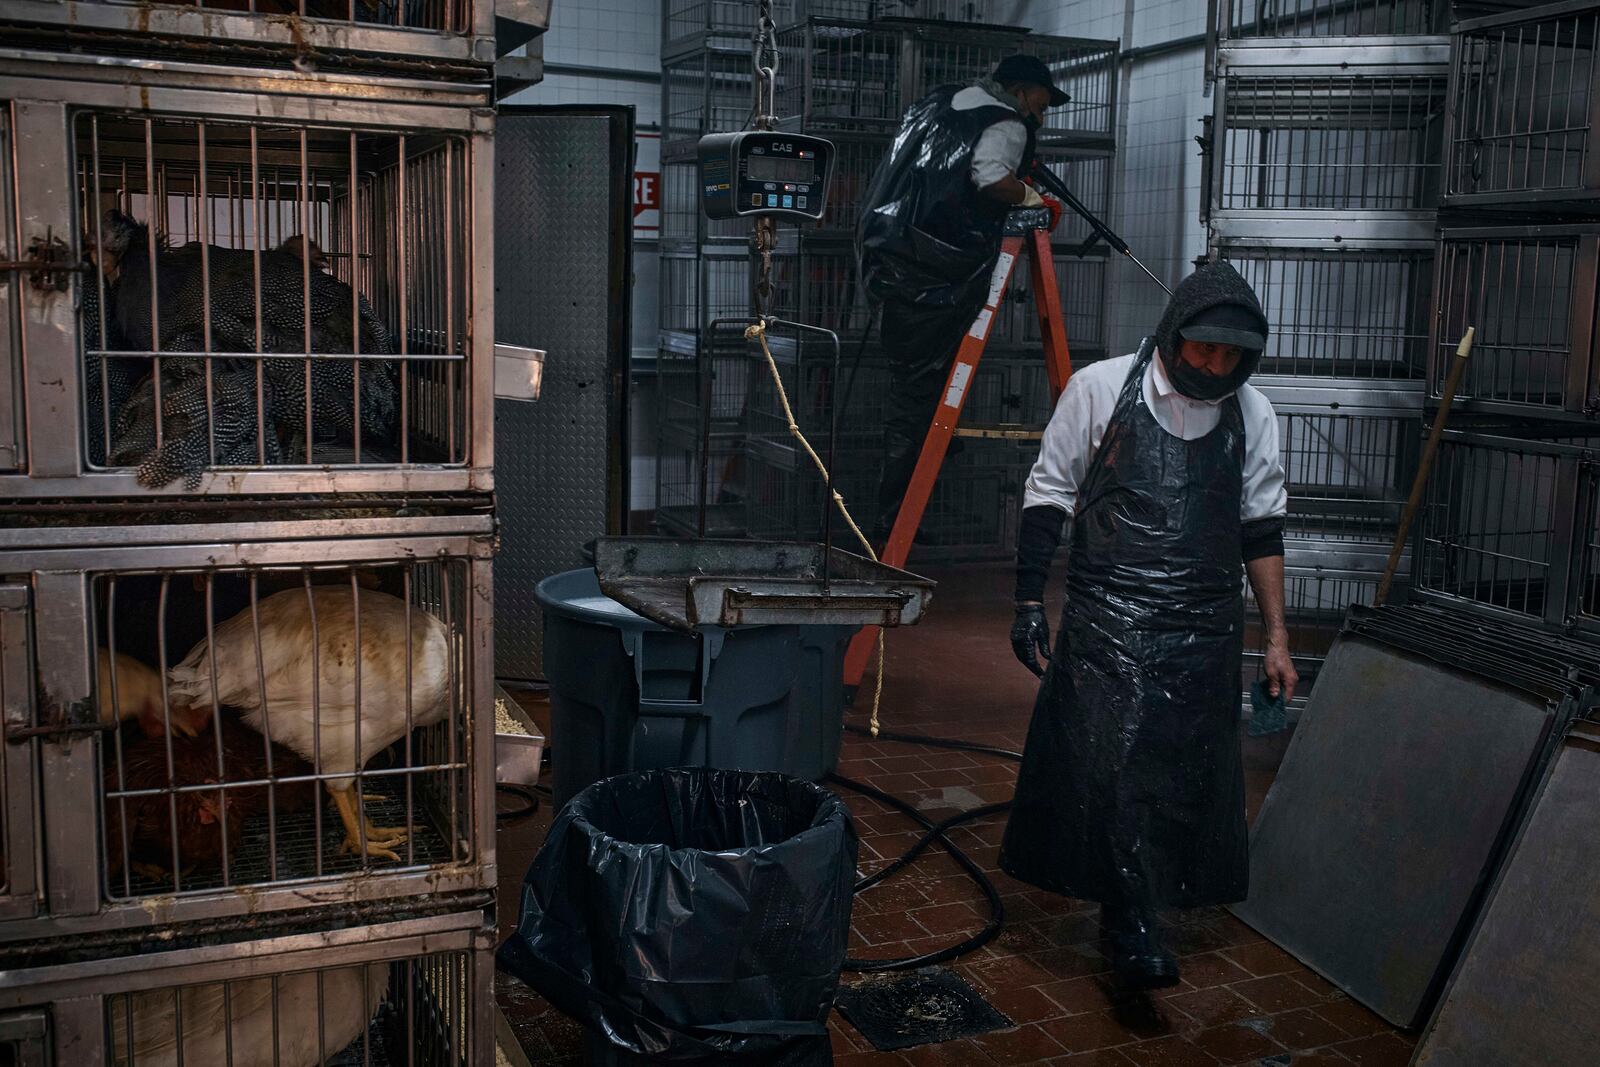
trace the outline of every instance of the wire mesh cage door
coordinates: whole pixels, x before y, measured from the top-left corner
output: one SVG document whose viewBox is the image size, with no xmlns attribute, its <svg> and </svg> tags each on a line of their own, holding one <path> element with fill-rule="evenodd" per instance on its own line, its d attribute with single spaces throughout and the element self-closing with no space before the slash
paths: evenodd
<svg viewBox="0 0 1600 1067">
<path fill-rule="evenodd" d="M 1320 248 L 1229 242 L 1218 245 L 1217 256 L 1233 265 L 1256 292 L 1269 322 L 1269 341 L 1259 369 L 1261 374 L 1330 379 L 1408 380 L 1422 378 L 1426 369 L 1433 253 L 1431 248 L 1325 250 Z"/>
<path fill-rule="evenodd" d="M 1600 387 L 1596 384 L 1595 331 L 1597 279 L 1600 275 L 1600 226 L 1589 224 L 1525 228 L 1493 228 L 1441 231 L 1435 285 L 1437 307 L 1430 347 L 1429 391 L 1438 397 L 1455 350 L 1468 325 L 1475 327 L 1474 347 L 1456 395 L 1465 408 L 1530 417 L 1586 419 L 1600 415 Z"/>
<path fill-rule="evenodd" d="M 1600 14 L 1588 5 L 1564 4 L 1462 24 L 1453 36 L 1446 202 L 1458 206 L 1501 205 L 1524 208 L 1548 203 L 1593 202 L 1600 194 L 1600 161 L 1593 144 L 1600 85 Z"/>
<path fill-rule="evenodd" d="M 1211 210 L 1290 212 L 1350 220 L 1351 212 L 1426 212 L 1434 209 L 1439 197 L 1440 133 L 1444 124 L 1446 79 L 1441 73 L 1267 75 L 1232 72 L 1218 84 L 1214 122 L 1216 153 Z"/>
<path fill-rule="evenodd" d="M 47 876 L 47 915 L 0 924 L 0 939 L 147 925 L 151 900 L 173 921 L 482 889 L 487 851 L 492 723 L 472 711 L 488 699 L 491 596 L 486 543 L 391 520 L 390 540 L 362 539 L 359 526 L 342 540 L 269 541 L 8 551 L 0 564 L 31 576 L 36 593 L 29 622 L 48 657 L 39 657 L 41 802 L 31 825 Z M 202 527 L 195 537 L 240 536 L 238 528 Z M 9 819 L 27 818 L 29 806 L 8 809 Z M 314 522 L 293 531 L 310 538 Z"/>
<path fill-rule="evenodd" d="M 274 100 L 270 118 L 240 119 L 229 94 L 170 87 L 148 91 L 149 105 L 121 104 L 103 86 L 64 80 L 50 84 L 61 100 L 15 106 L 17 153 L 37 164 L 18 172 L 16 210 L 40 232 L 20 235 L 29 242 L 53 235 L 70 261 L 89 264 L 60 294 L 25 286 L 30 454 L 26 477 L 3 478 L 17 496 L 227 492 L 470 491 L 472 462 L 491 462 L 492 367 L 469 356 L 491 342 L 481 331 L 489 294 L 471 249 L 493 247 L 481 223 L 493 196 L 473 177 L 492 149 L 488 127 L 468 110 L 395 100 L 325 101 L 292 95 Z M 65 173 L 53 182 L 43 161 L 58 159 Z"/>
<path fill-rule="evenodd" d="M 1586 461 L 1587 449 L 1565 443 L 1522 441 L 1445 430 L 1418 523 L 1414 544 L 1414 589 L 1422 597 L 1461 604 L 1486 615 L 1563 627 L 1574 623 L 1574 558 L 1582 555 L 1579 534 L 1580 468 Z"/>
</svg>

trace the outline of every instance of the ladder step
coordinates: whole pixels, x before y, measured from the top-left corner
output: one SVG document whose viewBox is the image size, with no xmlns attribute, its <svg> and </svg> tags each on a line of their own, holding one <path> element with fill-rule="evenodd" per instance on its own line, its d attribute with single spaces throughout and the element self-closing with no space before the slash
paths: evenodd
<svg viewBox="0 0 1600 1067">
<path fill-rule="evenodd" d="M 953 432 L 953 436 L 967 438 L 1015 440 L 1042 440 L 1044 433 L 1043 429 L 1031 429 L 1020 427 L 999 426 L 997 427 L 957 427 Z"/>
</svg>

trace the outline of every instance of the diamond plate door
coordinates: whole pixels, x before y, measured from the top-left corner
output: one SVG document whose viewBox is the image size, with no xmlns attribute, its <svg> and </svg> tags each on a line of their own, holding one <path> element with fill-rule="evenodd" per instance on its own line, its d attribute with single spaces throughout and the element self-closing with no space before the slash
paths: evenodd
<svg viewBox="0 0 1600 1067">
<path fill-rule="evenodd" d="M 537 583 L 549 575 L 584 565 L 581 546 L 598 535 L 623 532 L 627 505 L 627 375 L 630 339 L 629 289 L 631 236 L 633 109 L 501 107 L 496 131 L 495 234 L 496 341 L 547 350 L 541 396 L 534 402 L 497 400 L 495 421 L 497 502 L 501 541 L 495 565 L 496 676 L 521 680 L 542 680 L 542 614 L 534 595 Z"/>
</svg>

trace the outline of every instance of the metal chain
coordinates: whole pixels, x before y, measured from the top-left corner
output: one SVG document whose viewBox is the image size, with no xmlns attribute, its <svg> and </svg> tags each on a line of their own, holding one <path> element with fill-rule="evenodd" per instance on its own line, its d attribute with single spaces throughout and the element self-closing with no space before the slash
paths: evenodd
<svg viewBox="0 0 1600 1067">
<path fill-rule="evenodd" d="M 754 126 L 757 130 L 770 131 L 776 126 L 774 116 L 777 72 L 780 57 L 777 43 L 774 16 L 774 0 L 760 0 L 758 20 L 753 39 L 755 110 Z M 757 315 L 764 320 L 769 314 L 774 287 L 772 281 L 772 258 L 777 242 L 777 225 L 774 219 L 765 216 L 757 218 L 752 239 L 752 247 L 761 257 L 753 292 Z"/>
<path fill-rule="evenodd" d="M 757 25 L 753 38 L 753 63 L 756 75 L 755 82 L 756 105 L 755 128 L 759 130 L 771 130 L 776 122 L 774 118 L 776 77 L 780 57 L 777 45 L 773 0 L 760 0 Z"/>
</svg>

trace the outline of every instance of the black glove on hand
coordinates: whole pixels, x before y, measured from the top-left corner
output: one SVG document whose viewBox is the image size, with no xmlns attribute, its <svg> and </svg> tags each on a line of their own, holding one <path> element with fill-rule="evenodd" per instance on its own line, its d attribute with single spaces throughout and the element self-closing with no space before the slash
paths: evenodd
<svg viewBox="0 0 1600 1067">
<path fill-rule="evenodd" d="M 1018 605 L 1011 631 L 1011 642 L 1016 658 L 1038 676 L 1042 677 L 1045 673 L 1039 662 L 1040 656 L 1047 663 L 1051 660 L 1050 632 L 1042 604 Z"/>
</svg>

